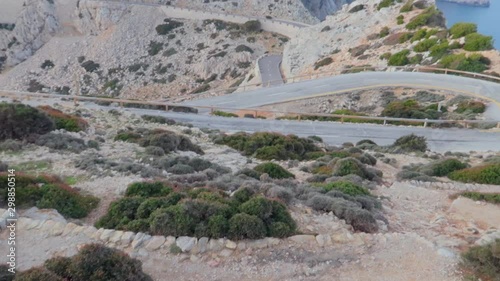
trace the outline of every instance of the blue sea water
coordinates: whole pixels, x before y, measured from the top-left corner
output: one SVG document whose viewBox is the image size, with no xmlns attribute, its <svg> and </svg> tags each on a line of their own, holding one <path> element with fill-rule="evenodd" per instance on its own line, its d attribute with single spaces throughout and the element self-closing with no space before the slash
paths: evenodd
<svg viewBox="0 0 500 281">
<path fill-rule="evenodd" d="M 486 35 L 493 36 L 495 41 L 494 44 L 496 49 L 500 51 L 500 0 L 490 0 L 490 7 L 476 7 L 440 1 L 436 1 L 437 6 L 443 13 L 447 20 L 447 26 L 450 27 L 455 23 L 460 22 L 472 22 L 478 24 L 478 32 Z"/>
</svg>

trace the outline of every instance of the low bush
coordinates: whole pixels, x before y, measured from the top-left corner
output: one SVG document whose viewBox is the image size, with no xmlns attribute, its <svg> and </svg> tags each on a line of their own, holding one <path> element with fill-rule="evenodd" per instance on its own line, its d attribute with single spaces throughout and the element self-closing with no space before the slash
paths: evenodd
<svg viewBox="0 0 500 281">
<path fill-rule="evenodd" d="M 169 195 L 173 190 L 172 188 L 165 183 L 157 181 L 158 182 L 138 182 L 130 184 L 126 189 L 125 196 L 132 197 L 137 196 L 146 198 L 149 197 L 160 197 Z"/>
<path fill-rule="evenodd" d="M 439 177 L 446 176 L 450 173 L 454 171 L 463 169 L 467 168 L 467 165 L 463 163 L 456 159 L 445 159 L 443 160 L 439 160 L 423 166 L 418 169 L 420 173 L 421 172 L 429 176 L 435 176 Z"/>
<path fill-rule="evenodd" d="M 57 130 L 58 129 L 63 129 L 70 132 L 77 132 L 86 130 L 88 127 L 88 123 L 80 117 L 74 115 L 66 114 L 59 110 L 53 108 L 49 106 L 41 106 L 37 108 L 46 113 L 52 120 L 53 118 Z"/>
<path fill-rule="evenodd" d="M 366 195 L 370 195 L 370 193 L 367 189 L 363 187 L 347 181 L 337 181 L 335 182 L 329 183 L 324 185 L 323 188 L 326 192 L 333 190 L 337 190 L 343 193 L 351 196 Z"/>
<path fill-rule="evenodd" d="M 486 193 L 476 192 L 470 191 L 472 192 L 464 192 L 460 193 L 460 196 L 463 196 L 471 199 L 475 201 L 482 201 L 495 204 L 500 204 L 500 193 Z"/>
<path fill-rule="evenodd" d="M 411 134 L 409 135 L 403 136 L 399 138 L 394 142 L 392 146 L 394 147 L 398 147 L 402 150 L 408 152 L 413 152 L 417 151 L 424 152 L 427 150 L 427 142 L 425 137 L 414 135 L 416 134 Z"/>
<path fill-rule="evenodd" d="M 72 136 L 68 134 L 49 133 L 36 138 L 38 139 L 32 140 L 36 145 L 43 146 L 56 150 L 66 150 L 70 151 L 74 153 L 79 153 L 84 150 L 88 148 L 84 140 Z"/>
<path fill-rule="evenodd" d="M 272 178 L 276 179 L 291 178 L 295 178 L 295 176 L 279 165 L 274 163 L 269 162 L 267 163 L 263 163 L 258 165 L 253 169 L 256 171 L 260 173 L 266 173 Z"/>
<path fill-rule="evenodd" d="M 224 135 L 216 140 L 216 144 L 225 144 L 241 152 L 245 155 L 249 156 L 253 155 L 257 158 L 264 160 L 279 160 L 298 159 L 298 160 L 306 158 L 307 153 L 319 151 L 319 148 L 315 145 L 313 140 L 305 138 L 300 138 L 294 135 L 283 135 L 276 133 L 260 132 L 255 134 L 238 133 L 228 136 Z"/>
<path fill-rule="evenodd" d="M 333 59 L 331 57 L 327 57 L 327 58 L 322 59 L 318 61 L 314 64 L 314 69 L 316 70 L 324 66 L 331 65 L 329 64 L 333 63 Z"/>
<path fill-rule="evenodd" d="M 409 59 L 408 56 L 410 52 L 409 50 L 403 50 L 399 52 L 391 55 L 388 60 L 388 65 L 393 66 L 403 66 L 408 64 L 409 63 Z"/>
<path fill-rule="evenodd" d="M 22 150 L 24 145 L 23 142 L 11 139 L 7 139 L 7 140 L 0 142 L 0 151 L 4 151 L 17 152 Z"/>
<path fill-rule="evenodd" d="M 390 34 L 390 30 L 389 27 L 385 26 L 386 27 L 383 27 L 379 33 L 379 37 L 381 38 L 385 37 Z"/>
<path fill-rule="evenodd" d="M 473 101 L 467 100 L 469 101 L 463 101 L 459 103 L 455 111 L 455 112 L 459 113 L 463 113 L 467 111 L 470 112 L 478 114 L 480 113 L 484 113 L 486 109 L 486 105 L 484 103 L 477 101 Z"/>
<path fill-rule="evenodd" d="M 438 42 L 438 39 L 436 38 L 429 38 L 431 39 L 426 39 L 421 41 L 416 45 L 415 46 L 413 50 L 416 52 L 424 52 L 428 51 L 431 47 L 435 46 Z"/>
<path fill-rule="evenodd" d="M 500 239 L 496 239 L 496 240 L 487 245 L 481 246 L 472 246 L 469 250 L 462 254 L 463 265 L 467 268 L 473 271 L 478 277 L 481 276 L 480 280 L 500 280 Z"/>
<path fill-rule="evenodd" d="M 175 120 L 167 118 L 162 116 L 150 115 L 145 115 L 141 116 L 142 119 L 149 122 L 163 124 L 171 125 L 175 125 L 176 124 Z"/>
<path fill-rule="evenodd" d="M 252 49 L 249 47 L 245 45 L 238 45 L 235 49 L 236 52 L 247 52 L 252 54 L 253 53 L 254 53 L 253 49 Z"/>
<path fill-rule="evenodd" d="M 353 7 L 349 10 L 349 13 L 355 13 L 360 11 L 364 9 L 365 9 L 365 5 L 361 4 L 359 4 Z"/>
<path fill-rule="evenodd" d="M 441 13 L 433 6 L 432 6 L 423 11 L 423 12 L 412 19 L 410 21 L 406 26 L 407 29 L 412 30 L 416 29 L 423 26 L 443 25 L 443 20 L 444 20 Z"/>
<path fill-rule="evenodd" d="M 390 103 L 385 107 L 381 114 L 383 116 L 398 118 L 426 119 L 439 119 L 442 113 L 437 111 L 437 106 L 433 106 L 423 107 L 416 101 L 412 99 L 401 101 L 397 100 Z"/>
<path fill-rule="evenodd" d="M 168 34 L 175 29 L 180 27 L 184 25 L 184 23 L 170 19 L 165 19 L 164 22 L 166 23 L 158 25 L 158 26 L 155 28 L 158 35 L 166 35 Z"/>
<path fill-rule="evenodd" d="M 82 195 L 56 177 L 46 176 L 34 177 L 17 173 L 16 176 L 16 207 L 25 208 L 35 206 L 39 208 L 45 208 L 56 209 L 59 213 L 68 218 L 82 218 L 86 216 L 96 207 L 99 200 L 92 196 Z M 0 173 L 0 197 L 2 200 L 0 206 L 4 208 L 7 201 L 8 194 L 7 189 L 8 178 L 7 173 Z"/>
<path fill-rule="evenodd" d="M 371 180 L 376 176 L 368 172 L 363 164 L 358 160 L 349 156 L 348 158 L 339 159 L 334 165 L 332 171 L 332 176 L 337 176 L 356 175 L 362 178 Z"/>
<path fill-rule="evenodd" d="M 377 10 L 381 10 L 381 9 L 389 7 L 395 4 L 395 1 L 393 0 L 382 0 L 377 6 Z"/>
<path fill-rule="evenodd" d="M 400 9 L 400 13 L 406 13 L 412 11 L 413 7 L 413 0 L 410 0 L 406 2 Z"/>
<path fill-rule="evenodd" d="M 212 113 L 212 115 L 216 116 L 227 117 L 240 117 L 236 114 L 228 112 L 220 111 L 217 110 Z"/>
<path fill-rule="evenodd" d="M 460 170 L 449 173 L 448 177 L 453 180 L 468 183 L 474 183 L 487 184 L 500 185 L 500 164 L 489 164 Z"/>
<path fill-rule="evenodd" d="M 155 146 L 163 149 L 165 153 L 169 153 L 176 150 L 185 151 L 192 151 L 199 154 L 204 154 L 200 147 L 192 143 L 189 138 L 185 136 L 177 134 L 173 132 L 161 129 L 150 130 L 146 129 L 144 130 L 133 130 L 121 131 L 114 137 L 115 141 L 124 141 L 136 143 L 143 147 Z"/>
<path fill-rule="evenodd" d="M 261 29 L 261 23 L 257 20 L 246 21 L 242 26 L 243 30 L 244 30 L 248 33 L 252 33 L 259 32 Z"/>
<path fill-rule="evenodd" d="M 487 36 L 476 33 L 472 33 L 465 36 L 465 43 L 463 47 L 464 50 L 469 51 L 481 51 L 493 49 L 493 37 L 491 36 Z"/>
<path fill-rule="evenodd" d="M 487 69 L 490 62 L 486 58 L 479 54 L 472 54 L 468 55 L 461 53 L 463 54 L 453 54 L 445 56 L 439 62 L 441 66 L 446 68 L 464 71 L 480 73 Z"/>
<path fill-rule="evenodd" d="M 466 36 L 466 35 L 477 32 L 477 25 L 473 23 L 468 23 L 461 22 L 454 24 L 449 30 L 451 37 L 451 38 L 455 39 Z"/>
<path fill-rule="evenodd" d="M 256 216 L 243 213 L 234 215 L 229 221 L 229 237 L 236 240 L 247 239 L 260 239 L 266 237 L 266 228 L 264 223 L 261 219 Z"/>
<path fill-rule="evenodd" d="M 0 125 L 0 141 L 8 139 L 17 139 L 21 140 L 25 139 L 31 135 L 37 134 L 42 135 L 47 133 L 55 129 L 54 122 L 44 113 L 34 108 L 24 104 L 6 103 L 0 103 Z"/>
</svg>

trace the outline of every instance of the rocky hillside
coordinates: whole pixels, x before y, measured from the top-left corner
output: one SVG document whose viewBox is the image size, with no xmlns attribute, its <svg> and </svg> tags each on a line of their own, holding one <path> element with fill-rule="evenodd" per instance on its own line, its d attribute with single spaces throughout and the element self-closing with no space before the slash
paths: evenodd
<svg viewBox="0 0 500 281">
<path fill-rule="evenodd" d="M 244 26 L 220 21 L 183 20 L 166 18 L 160 8 L 146 6 L 130 6 L 82 1 L 75 12 L 79 16 L 72 23 L 73 36 L 51 36 L 62 25 L 53 17 L 44 17 L 54 25 L 40 25 L 51 29 L 40 33 L 38 42 L 20 38 L 8 48 L 6 66 L 11 65 L 22 60 L 27 60 L 0 76 L 4 88 L 33 91 L 57 92 L 65 94 L 79 86 L 81 94 L 153 99 L 166 98 L 221 87 L 225 88 L 242 83 L 255 77 L 254 65 L 257 58 L 268 52 L 279 53 L 287 39 L 280 35 L 246 29 Z M 54 5 L 45 2 L 36 2 L 46 8 L 48 12 L 55 14 Z M 15 30 L 3 32 L 18 34 L 24 25 L 17 24 Z M 19 38 L 11 34 L 11 38 Z M 37 11 L 42 12 L 34 6 Z"/>
</svg>

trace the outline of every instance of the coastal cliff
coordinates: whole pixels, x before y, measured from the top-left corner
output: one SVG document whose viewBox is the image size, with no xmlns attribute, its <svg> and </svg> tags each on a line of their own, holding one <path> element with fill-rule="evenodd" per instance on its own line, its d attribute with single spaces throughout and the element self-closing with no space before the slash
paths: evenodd
<svg viewBox="0 0 500 281">
<path fill-rule="evenodd" d="M 482 7 L 489 7 L 490 5 L 490 0 L 440 0 L 438 1 L 454 3 L 465 5 L 475 6 Z"/>
</svg>

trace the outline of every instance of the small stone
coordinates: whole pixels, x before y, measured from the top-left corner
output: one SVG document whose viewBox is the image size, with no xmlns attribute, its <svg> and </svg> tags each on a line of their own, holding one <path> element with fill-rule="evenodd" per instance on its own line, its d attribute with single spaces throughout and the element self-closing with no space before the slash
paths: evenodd
<svg viewBox="0 0 500 281">
<path fill-rule="evenodd" d="M 203 237 L 199 239 L 197 245 L 199 254 L 200 253 L 205 253 L 207 251 L 208 247 L 209 238 L 205 237 Z"/>
<path fill-rule="evenodd" d="M 260 249 L 267 248 L 268 246 L 267 241 L 264 239 L 257 239 L 259 240 L 248 241 L 247 243 L 247 247 L 252 248 L 256 248 Z"/>
<path fill-rule="evenodd" d="M 227 249 L 223 249 L 219 254 L 219 256 L 224 257 L 228 257 L 232 255 L 233 251 L 234 250 Z"/>
<path fill-rule="evenodd" d="M 131 243 L 135 237 L 135 233 L 128 231 L 126 232 L 124 232 L 119 242 L 120 242 L 121 245 L 127 245 Z"/>
<path fill-rule="evenodd" d="M 94 233 L 91 237 L 93 239 L 98 240 L 102 234 L 102 233 L 104 230 L 105 229 L 101 228 L 99 229 L 95 232 Z"/>
<path fill-rule="evenodd" d="M 177 237 L 176 244 L 183 252 L 188 252 L 196 245 L 197 239 L 193 237 L 184 236 L 182 236 L 178 238 Z"/>
<path fill-rule="evenodd" d="M 216 239 L 210 239 L 208 245 L 210 247 L 208 247 L 210 251 L 219 251 L 223 249 L 224 247 L 224 245 L 220 240 Z"/>
<path fill-rule="evenodd" d="M 67 224 L 65 224 L 61 222 L 56 222 L 58 223 L 55 223 L 50 232 L 50 234 L 54 236 L 58 236 L 62 234 L 66 225 Z"/>
<path fill-rule="evenodd" d="M 281 240 L 277 238 L 272 237 L 268 237 L 266 238 L 265 239 L 265 240 L 268 246 L 276 246 L 280 244 Z"/>
<path fill-rule="evenodd" d="M 221 262 L 214 259 L 212 260 L 211 260 L 208 262 L 206 263 L 211 267 L 215 267 L 219 266 L 220 263 Z"/>
<path fill-rule="evenodd" d="M 193 262 L 197 262 L 201 259 L 199 257 L 195 255 L 191 255 L 190 257 L 190 261 Z"/>
<path fill-rule="evenodd" d="M 69 235 L 68 234 L 73 232 L 73 231 L 77 226 L 77 225 L 71 222 L 67 224 L 66 225 L 62 233 L 62 237 L 63 236 Z"/>
<path fill-rule="evenodd" d="M 321 234 L 316 236 L 316 240 L 318 244 L 320 247 L 324 247 L 332 244 L 331 236 L 327 235 L 323 235 Z"/>
<path fill-rule="evenodd" d="M 111 229 L 105 229 L 102 233 L 100 237 L 98 238 L 101 240 L 105 242 L 107 242 L 114 233 L 115 230 Z"/>
<path fill-rule="evenodd" d="M 241 251 L 245 250 L 246 248 L 246 243 L 244 242 L 239 242 L 237 246 L 237 249 Z"/>
<path fill-rule="evenodd" d="M 232 250 L 236 249 L 237 245 L 236 243 L 230 240 L 227 240 L 225 246 L 227 247 L 225 248 L 232 249 L 234 249 Z"/>
<path fill-rule="evenodd" d="M 168 248 L 172 245 L 175 244 L 176 238 L 173 236 L 168 236 L 167 235 L 166 240 L 163 247 Z"/>
<path fill-rule="evenodd" d="M 85 230 L 86 230 L 86 227 L 84 226 L 79 226 L 75 227 L 71 233 L 71 235 L 77 235 L 81 233 Z"/>
<path fill-rule="evenodd" d="M 150 251 L 153 251 L 159 249 L 165 242 L 165 237 L 163 236 L 153 236 L 148 243 L 145 248 Z"/>
<path fill-rule="evenodd" d="M 316 239 L 314 235 L 297 235 L 289 237 L 290 240 L 296 243 L 301 244 L 311 244 L 316 243 Z"/>
<path fill-rule="evenodd" d="M 142 244 L 144 241 L 145 234 L 141 232 L 140 232 L 136 234 L 133 240 L 131 245 L 133 249 L 135 249 L 142 245 Z"/>
<path fill-rule="evenodd" d="M 113 243 L 118 244 L 118 243 L 121 239 L 122 236 L 124 232 L 119 230 L 118 230 L 114 232 L 113 235 L 109 238 L 109 242 Z"/>
</svg>

